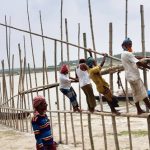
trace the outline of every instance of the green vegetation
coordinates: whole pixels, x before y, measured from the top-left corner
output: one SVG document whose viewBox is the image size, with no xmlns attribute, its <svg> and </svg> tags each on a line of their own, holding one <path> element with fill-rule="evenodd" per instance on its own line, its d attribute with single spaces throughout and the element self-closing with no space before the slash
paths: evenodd
<svg viewBox="0 0 150 150">
<path fill-rule="evenodd" d="M 139 130 L 137 131 L 131 131 L 131 134 L 137 137 L 142 136 L 147 136 L 148 132 L 149 131 Z M 129 134 L 128 131 L 123 131 L 118 134 L 119 136 L 128 135 Z"/>
</svg>

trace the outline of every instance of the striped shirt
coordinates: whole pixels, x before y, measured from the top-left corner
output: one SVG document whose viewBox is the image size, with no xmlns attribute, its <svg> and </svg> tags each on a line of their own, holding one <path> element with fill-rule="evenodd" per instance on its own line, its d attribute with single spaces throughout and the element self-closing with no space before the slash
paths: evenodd
<svg viewBox="0 0 150 150">
<path fill-rule="evenodd" d="M 42 115 L 40 115 L 40 114 L 36 112 L 33 117 L 32 120 L 32 125 L 35 136 L 36 142 L 38 148 L 41 148 L 41 150 L 44 150 L 44 145 L 52 145 L 53 143 L 53 137 L 52 137 L 50 125 L 49 120 L 46 114 Z"/>
</svg>

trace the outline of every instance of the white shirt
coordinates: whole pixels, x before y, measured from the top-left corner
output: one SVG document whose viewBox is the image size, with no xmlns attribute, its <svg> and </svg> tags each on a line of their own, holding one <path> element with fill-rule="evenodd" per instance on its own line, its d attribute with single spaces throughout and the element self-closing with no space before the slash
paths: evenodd
<svg viewBox="0 0 150 150">
<path fill-rule="evenodd" d="M 126 80 L 130 82 L 130 81 L 134 81 L 140 78 L 140 75 L 139 70 L 136 64 L 139 60 L 136 58 L 135 57 L 132 53 L 133 52 L 124 51 L 121 56 L 121 59 L 123 66 L 125 70 L 125 74 Z"/>
<path fill-rule="evenodd" d="M 71 85 L 71 78 L 70 80 L 68 74 L 64 75 L 66 74 L 61 74 L 60 72 L 60 77 L 59 78 L 60 82 L 60 86 L 59 84 L 60 88 L 66 89 L 70 89 Z"/>
<path fill-rule="evenodd" d="M 79 65 L 76 69 L 76 73 L 78 77 L 79 81 L 80 87 L 82 87 L 86 85 L 91 83 L 90 80 L 89 75 L 87 71 L 82 71 L 80 68 L 80 63 Z"/>
</svg>

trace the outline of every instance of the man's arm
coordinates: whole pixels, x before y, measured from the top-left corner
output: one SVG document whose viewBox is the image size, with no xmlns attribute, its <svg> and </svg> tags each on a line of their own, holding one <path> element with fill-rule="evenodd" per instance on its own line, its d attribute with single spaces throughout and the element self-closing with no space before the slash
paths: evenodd
<svg viewBox="0 0 150 150">
<path fill-rule="evenodd" d="M 103 67 L 104 64 L 107 56 L 109 55 L 105 53 L 102 61 L 100 65 L 100 67 Z"/>
<path fill-rule="evenodd" d="M 92 56 L 92 52 L 91 51 L 93 50 L 89 48 L 88 51 L 91 58 Z"/>
</svg>

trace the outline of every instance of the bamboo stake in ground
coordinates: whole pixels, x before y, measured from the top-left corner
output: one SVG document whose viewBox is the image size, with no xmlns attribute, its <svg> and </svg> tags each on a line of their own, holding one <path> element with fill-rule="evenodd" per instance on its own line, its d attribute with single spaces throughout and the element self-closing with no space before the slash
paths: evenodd
<svg viewBox="0 0 150 150">
<path fill-rule="evenodd" d="M 86 149 L 85 148 L 85 147 L 84 144 L 85 146 L 84 139 L 84 133 L 83 126 L 82 113 L 80 113 L 80 117 L 81 131 L 82 145 L 82 150 Z M 81 97 L 81 92 L 80 85 L 78 86 L 79 90 L 79 104 L 80 108 L 82 108 Z M 80 47 L 80 24 L 78 24 L 78 44 Z M 80 48 L 78 48 L 78 61 L 79 63 L 80 55 Z"/>
</svg>

